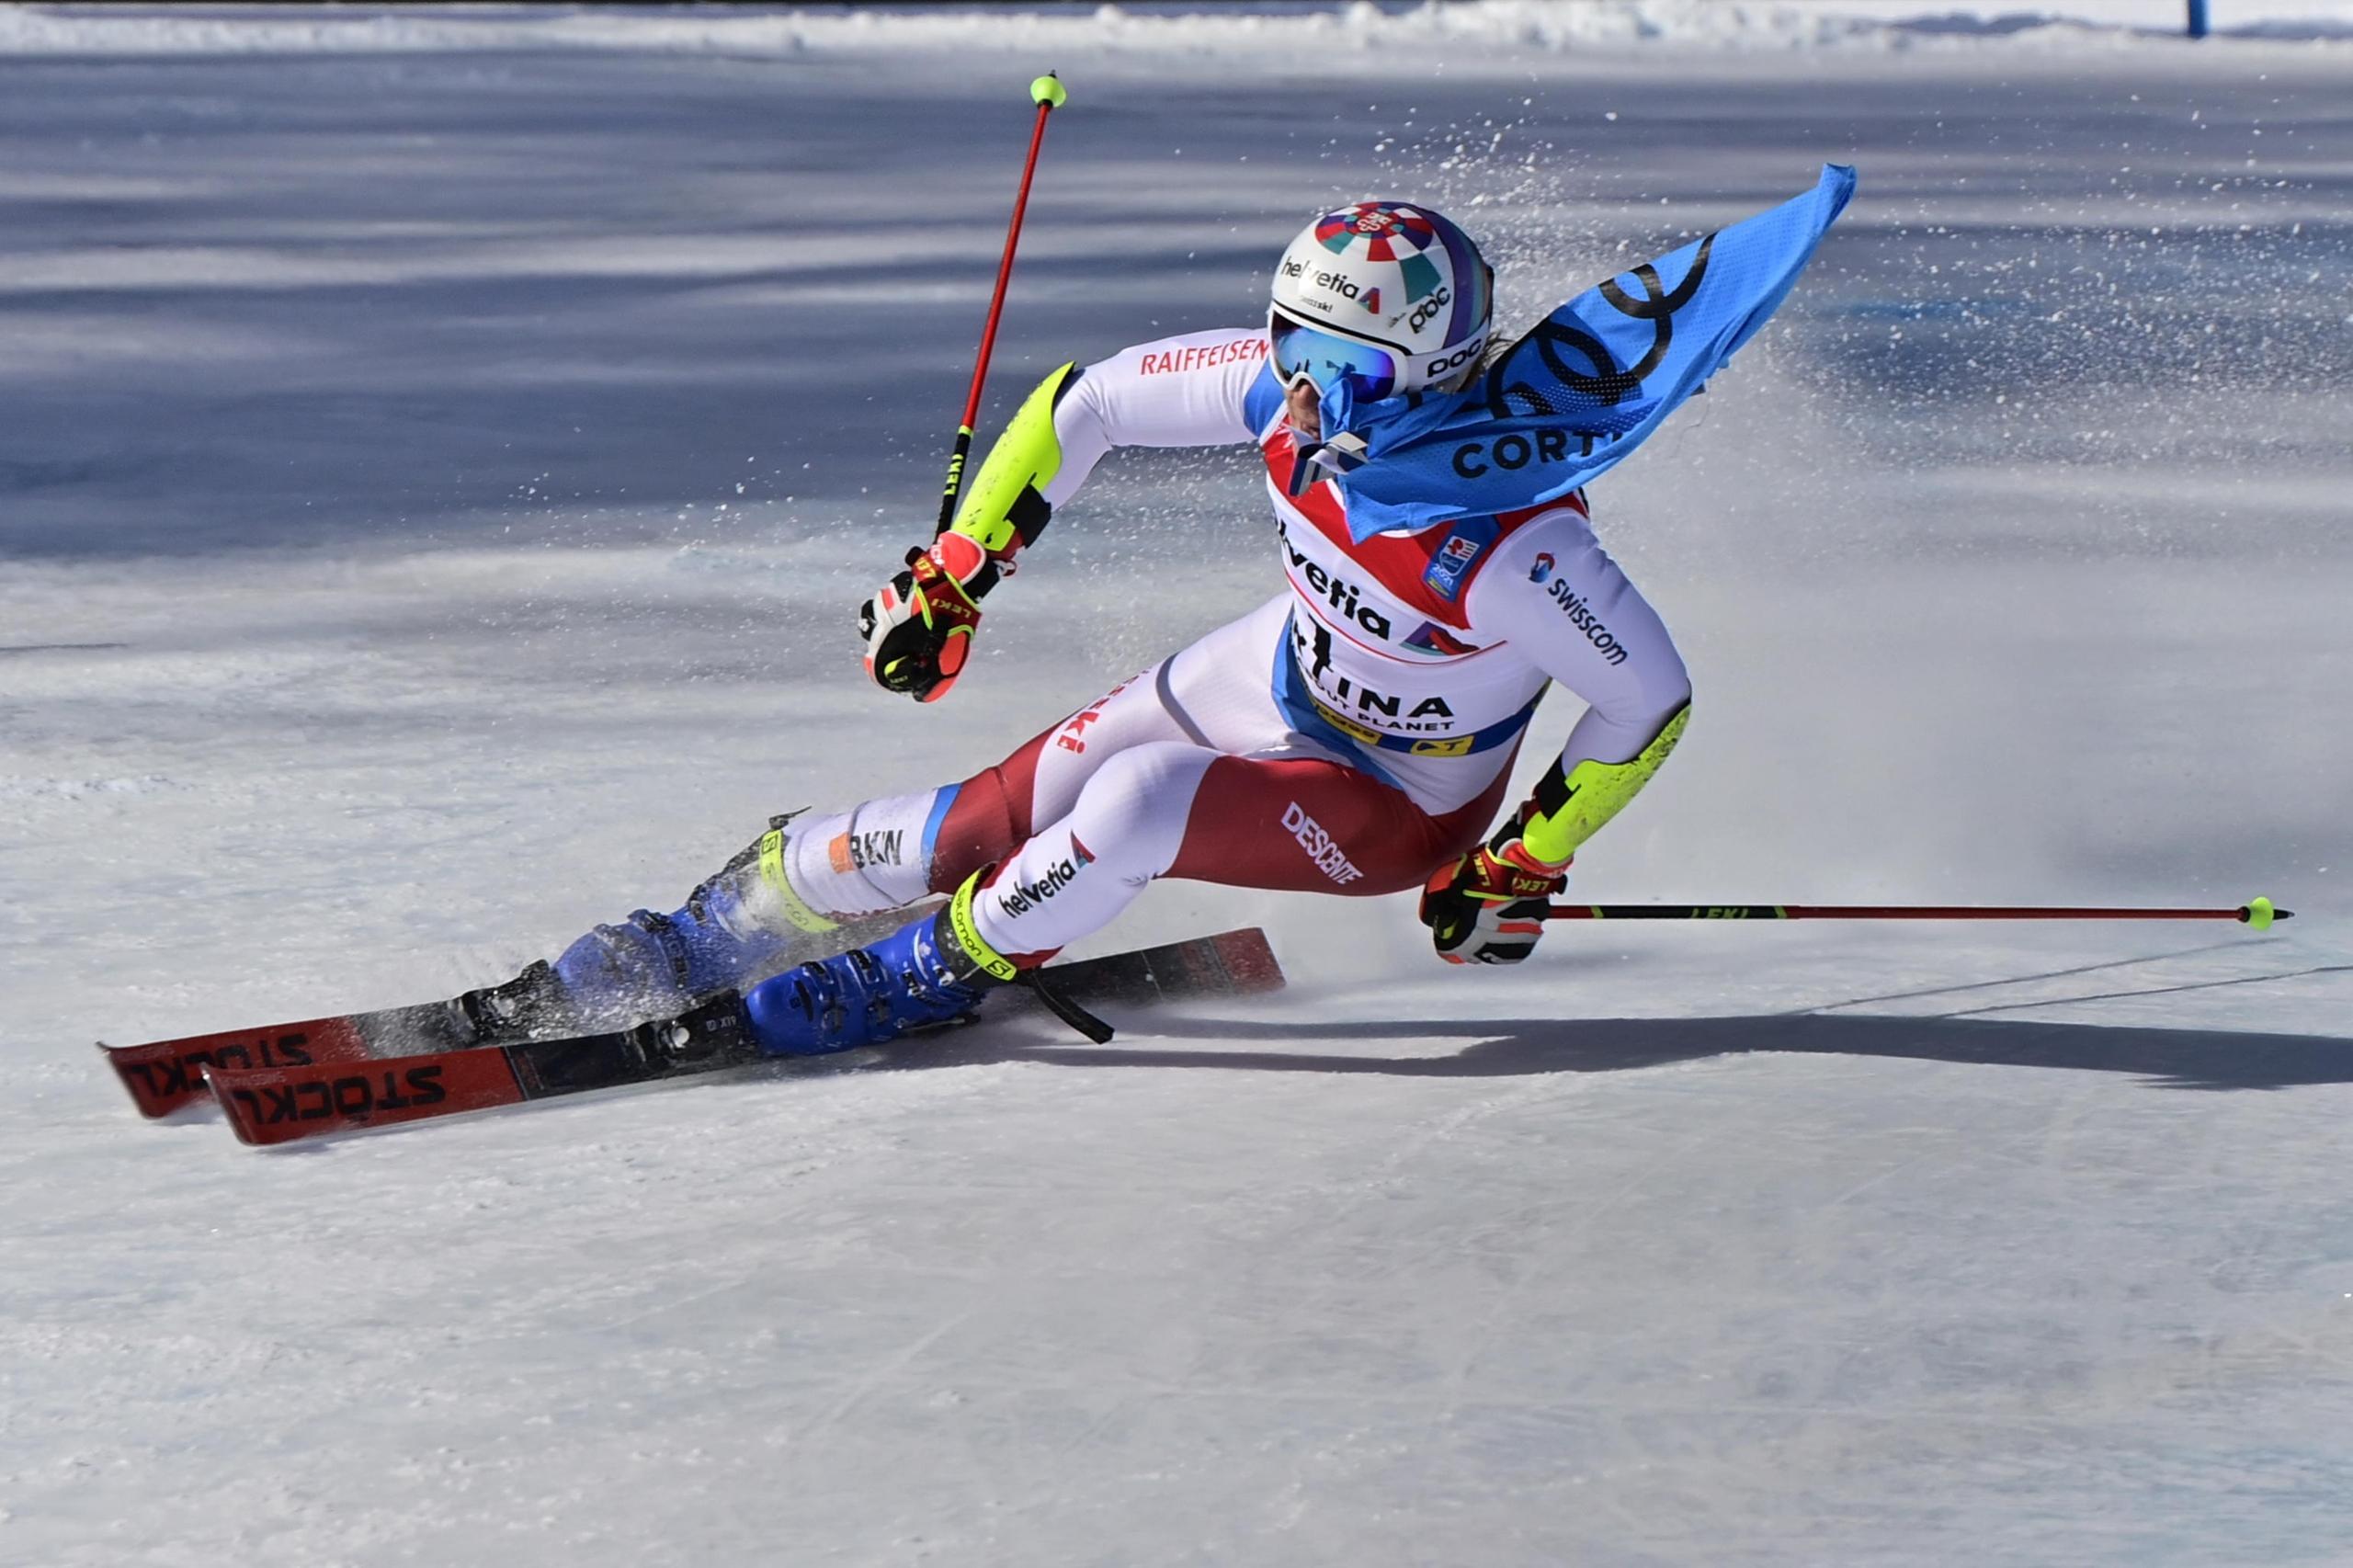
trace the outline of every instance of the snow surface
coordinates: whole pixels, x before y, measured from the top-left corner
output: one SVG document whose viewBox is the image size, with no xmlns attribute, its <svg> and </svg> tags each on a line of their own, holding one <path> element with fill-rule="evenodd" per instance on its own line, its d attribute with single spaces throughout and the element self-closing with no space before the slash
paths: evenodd
<svg viewBox="0 0 2353 1568">
<path fill-rule="evenodd" d="M 2353 369 L 2353 6 L 2214 1 L 2217 40 L 2173 39 L 2177 5 L 2074 3 L 2039 22 L 1992 6 L 1642 4 L 1013 14 L 0 8 L 0 1561 L 10 1564 L 1362 1563 L 2326 1563 L 2353 1559 L 2353 920 L 2347 919 Z M 418 999 L 498 977 L 600 917 L 674 899 L 778 811 L 964 773 L 1275 583 L 1257 482 L 1239 455 L 1119 458 L 992 605 L 974 674 L 921 711 L 862 684 L 847 612 L 929 517 L 1028 118 L 1021 84 L 1049 65 L 1065 74 L 993 385 L 999 413 L 1051 363 L 1256 312 L 1268 257 L 1318 204 L 1381 189 L 1429 194 L 1493 239 L 1510 318 L 1854 161 L 1863 191 L 1779 323 L 1596 499 L 1605 535 L 1678 630 L 1700 693 L 1691 737 L 1651 792 L 1583 858 L 1575 887 L 1597 899 L 2284 902 L 2304 916 L 2262 939 L 2231 927 L 1569 927 L 1519 973 L 1455 973 L 1429 959 L 1405 899 L 1344 903 L 1164 885 L 1102 947 L 1264 921 L 1298 981 L 1279 1003 L 1134 1016 L 1108 1049 L 1021 1023 L 843 1074 L 766 1073 L 254 1154 L 208 1118 L 142 1125 L 87 1045 Z"/>
</svg>

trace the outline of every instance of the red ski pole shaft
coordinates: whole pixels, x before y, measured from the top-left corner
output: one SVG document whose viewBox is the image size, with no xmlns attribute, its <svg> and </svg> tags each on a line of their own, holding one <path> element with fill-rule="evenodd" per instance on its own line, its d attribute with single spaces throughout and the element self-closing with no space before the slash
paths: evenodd
<svg viewBox="0 0 2353 1568">
<path fill-rule="evenodd" d="M 1029 89 L 1038 108 L 964 410 L 952 448 L 936 533 L 944 533 L 951 526 L 972 440 L 986 377 L 1048 118 L 1052 109 L 1066 102 L 1066 94 L 1055 73 L 1033 80 Z"/>
<path fill-rule="evenodd" d="M 2268 898 L 2258 897 L 2241 906 L 2225 908 L 2056 906 L 1966 906 L 1753 904 L 1686 905 L 1625 904 L 1582 905 L 1555 903 L 1547 912 L 1550 919 L 1747 919 L 1768 920 L 1830 919 L 1897 920 L 2233 920 L 2261 930 L 2292 916 L 2293 911 L 2277 908 Z"/>
</svg>

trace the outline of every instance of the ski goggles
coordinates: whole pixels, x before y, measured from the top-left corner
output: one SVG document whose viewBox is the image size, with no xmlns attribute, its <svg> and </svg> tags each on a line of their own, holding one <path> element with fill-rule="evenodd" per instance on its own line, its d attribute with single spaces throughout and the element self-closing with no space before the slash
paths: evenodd
<svg viewBox="0 0 2353 1568">
<path fill-rule="evenodd" d="M 1269 326 L 1272 362 L 1278 377 L 1287 388 L 1305 379 L 1323 390 L 1345 379 L 1358 402 L 1380 401 L 1395 393 L 1405 377 L 1403 358 L 1390 349 L 1302 324 L 1276 314 Z"/>
</svg>

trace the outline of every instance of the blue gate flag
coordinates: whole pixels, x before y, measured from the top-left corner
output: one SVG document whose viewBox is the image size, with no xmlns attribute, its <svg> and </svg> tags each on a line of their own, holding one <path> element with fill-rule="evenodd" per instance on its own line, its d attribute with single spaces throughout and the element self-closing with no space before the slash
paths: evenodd
<svg viewBox="0 0 2353 1568">
<path fill-rule="evenodd" d="M 1566 496 L 1625 458 L 1761 327 L 1784 299 L 1856 188 L 1852 167 L 1826 164 L 1813 190 L 1589 289 L 1538 324 L 1466 388 L 1454 393 L 1412 393 L 1358 404 L 1342 383 L 1325 391 L 1322 415 L 1328 440 L 1313 459 L 1338 473 L 1350 529 L 1358 543 L 1384 530 L 1417 530 L 1458 518 L 1540 506 Z"/>
</svg>

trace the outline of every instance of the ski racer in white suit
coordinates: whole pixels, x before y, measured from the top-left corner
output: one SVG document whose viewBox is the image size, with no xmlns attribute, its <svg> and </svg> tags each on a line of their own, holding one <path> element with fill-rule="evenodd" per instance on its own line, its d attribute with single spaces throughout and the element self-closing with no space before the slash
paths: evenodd
<svg viewBox="0 0 2353 1568">
<path fill-rule="evenodd" d="M 1285 253 L 1267 324 L 1168 337 L 1050 374 L 1017 413 L 972 481 L 957 520 L 860 610 L 870 673 L 887 688 L 938 700 L 962 672 L 985 595 L 1113 448 L 1256 444 L 1265 457 L 1281 592 L 1124 682 L 971 778 L 774 827 L 678 912 L 598 929 L 554 966 L 585 1009 L 620 992 L 672 984 L 680 999 L 813 948 L 840 923 L 946 893 L 949 904 L 873 945 L 780 974 L 748 994 L 762 1045 L 782 1053 L 835 1051 L 951 1015 L 1111 919 L 1158 876 L 1361 896 L 1421 887 L 1420 914 L 1448 960 L 1508 963 L 1529 955 L 1575 849 L 1641 790 L 1682 734 L 1691 689 L 1682 659 L 1657 615 L 1595 538 L 1581 493 L 1550 506 L 1355 539 L 1341 486 L 1321 464 L 1320 402 L 1343 376 L 1358 400 L 1462 382 L 1486 347 L 1491 275 L 1466 235 L 1427 206 L 1367 201 L 1324 215 Z M 1538 700 L 1555 681 L 1587 706 L 1530 799 L 1497 819 L 1518 744 Z M 1525 464 L 1543 455 L 1518 436 L 1456 452 L 1457 466 Z"/>
</svg>

